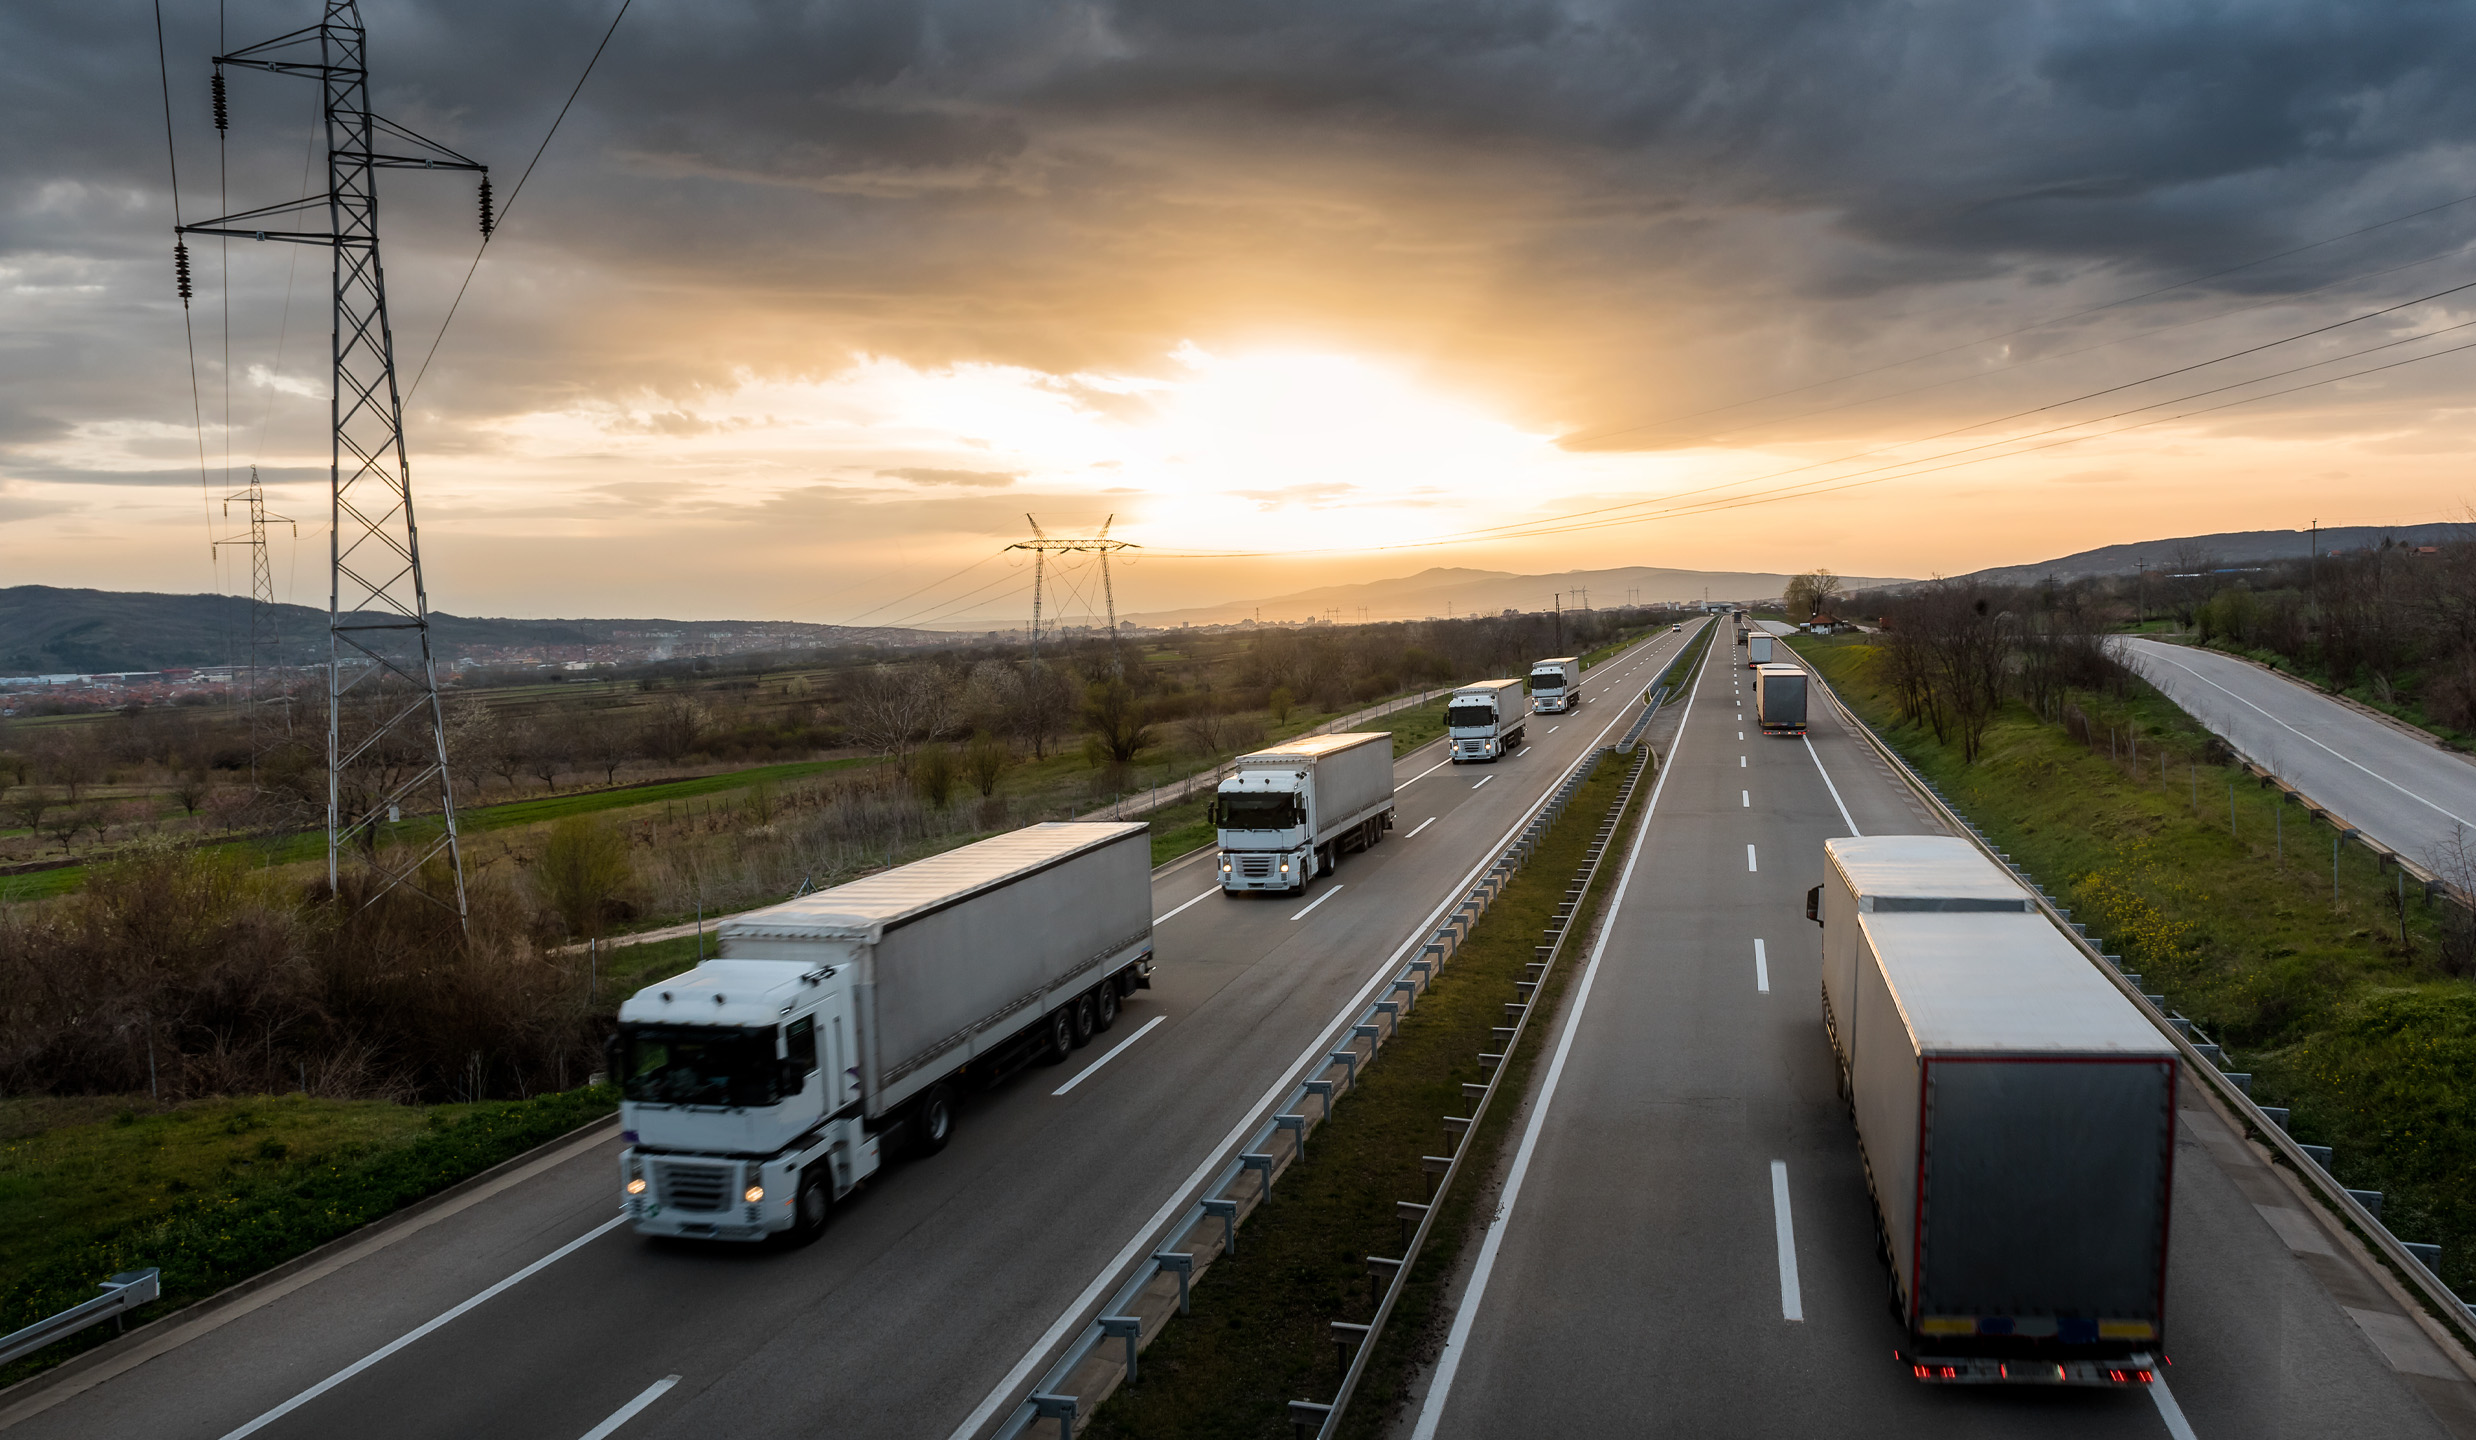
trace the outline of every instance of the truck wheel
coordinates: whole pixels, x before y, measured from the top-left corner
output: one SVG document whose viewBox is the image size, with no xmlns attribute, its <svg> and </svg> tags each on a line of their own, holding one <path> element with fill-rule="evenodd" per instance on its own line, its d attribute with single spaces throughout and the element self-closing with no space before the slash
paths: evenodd
<svg viewBox="0 0 2476 1440">
<path fill-rule="evenodd" d="M 791 1245 L 807 1245 L 822 1235 L 830 1217 L 832 1205 L 832 1188 L 829 1176 L 830 1159 L 821 1157 L 803 1169 L 794 1200 L 792 1226 L 785 1237 Z"/>
<path fill-rule="evenodd" d="M 918 1104 L 913 1117 L 912 1150 L 915 1156 L 926 1157 L 942 1151 L 951 1138 L 955 1124 L 954 1095 L 950 1087 L 941 1083 L 930 1088 Z"/>
<path fill-rule="evenodd" d="M 1074 1047 L 1072 1022 L 1067 1012 L 1062 1009 L 1052 1012 L 1048 1019 L 1042 1063 L 1052 1065 L 1065 1062 Z"/>
<path fill-rule="evenodd" d="M 1111 977 L 1095 989 L 1089 998 L 1093 1009 L 1094 1033 L 1104 1033 L 1112 1028 L 1120 1013 L 1120 996 L 1117 978 Z"/>
<path fill-rule="evenodd" d="M 1092 995 L 1088 992 L 1073 1001 L 1068 1011 L 1071 1018 L 1072 1044 L 1076 1049 L 1087 1045 L 1097 1031 L 1096 1006 Z"/>
</svg>

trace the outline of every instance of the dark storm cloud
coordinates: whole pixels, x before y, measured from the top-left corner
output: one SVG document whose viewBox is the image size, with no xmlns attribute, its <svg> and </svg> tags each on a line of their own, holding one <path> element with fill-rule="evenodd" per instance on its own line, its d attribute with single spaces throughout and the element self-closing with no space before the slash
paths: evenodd
<svg viewBox="0 0 2476 1440">
<path fill-rule="evenodd" d="M 1862 356 L 1895 319 L 1914 332 L 1983 322 L 1911 315 L 1923 295 L 2104 297 L 2271 252 L 2476 189 L 2466 147 L 2476 126 L 2476 11 L 2426 2 L 1923 5 L 1876 0 L 1530 4 L 1483 0 L 1026 4 L 1002 0 L 648 4 L 635 8 L 516 210 L 422 404 L 442 445 L 468 420 L 628 384 L 683 397 L 745 365 L 815 372 L 864 349 L 930 364 L 984 358 L 1055 370 L 1141 362 L 1198 330 L 1306 330 L 1429 355 L 1447 373 L 1503 379 L 1567 420 L 1614 419 L 1648 381 L 1722 392 Z M 47 288 L 0 299 L 14 318 L 0 354 L 0 474 L 13 450 L 112 417 L 188 424 L 186 375 L 170 288 L 161 105 L 148 12 L 67 0 L 17 0 L 0 29 L 0 265 Z M 612 12 L 611 3 L 378 0 L 367 6 L 378 109 L 495 165 L 503 200 Z M 467 180 L 392 174 L 385 183 L 401 346 L 423 345 L 473 246 Z M 229 181 L 235 209 L 298 189 L 312 95 L 306 82 L 236 73 Z M 215 209 L 216 155 L 204 94 L 216 9 L 172 0 L 166 37 L 188 217 Z M 2458 211 L 2217 282 L 2281 294 L 2476 230 L 2476 215 Z M 243 353 L 265 359 L 281 307 L 323 304 L 320 257 L 280 266 L 246 245 L 231 296 Z M 234 46 L 314 19 L 309 0 L 244 0 L 227 11 Z"/>
</svg>

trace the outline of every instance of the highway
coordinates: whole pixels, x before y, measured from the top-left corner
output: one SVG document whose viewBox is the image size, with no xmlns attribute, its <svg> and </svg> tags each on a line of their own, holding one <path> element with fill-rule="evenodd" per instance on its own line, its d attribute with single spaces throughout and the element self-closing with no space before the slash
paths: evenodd
<svg viewBox="0 0 2476 1440">
<path fill-rule="evenodd" d="M 1666 764 L 1601 936 L 1547 1034 L 1488 1231 L 1452 1285 L 1453 1328 L 1399 1425 L 1416 1440 L 1475 1440 L 1510 1435 L 2172 1437 L 2476 1436 L 2476 1386 L 2434 1346 L 2389 1291 L 2224 1122 L 2195 1085 L 2181 1099 L 2167 1310 L 2168 1386 L 2149 1391 L 2025 1390 L 1920 1386 L 1892 1358 L 1906 1335 L 1890 1314 L 1853 1127 L 1839 1098 L 1819 1008 L 1819 930 L 1803 917 L 1803 893 L 1822 879 L 1821 844 L 1833 835 L 1928 832 L 1929 815 L 1824 700 L 1815 704 L 1809 741 L 1766 737 L 1740 717 L 1752 702 L 1741 651 L 1717 646 L 1685 705 L 1653 726 Z"/>
<path fill-rule="evenodd" d="M 1298 897 L 1223 897 L 1201 856 L 1155 872 L 1156 981 L 1092 1047 L 966 1100 L 951 1146 L 923 1162 L 896 1162 L 840 1208 L 818 1243 L 796 1251 L 653 1244 L 617 1226 L 616 1130 L 583 1140 L 518 1183 L 425 1225 L 383 1235 L 263 1303 L 206 1316 L 188 1330 L 0 1408 L 0 1425 L 23 1437 L 515 1437 L 537 1440 L 947 1434 L 1020 1393 L 1007 1387 L 1050 1357 L 1043 1344 L 1072 1306 L 1222 1154 L 1329 1038 L 1351 1000 L 1439 911 L 1570 765 L 1629 723 L 1641 690 L 1690 633 L 1663 633 L 1587 673 L 1580 710 L 1530 719 L 1527 747 L 1493 766 L 1447 766 L 1439 743 L 1398 762 L 1399 828 Z"/>
<path fill-rule="evenodd" d="M 2433 868 L 2455 828 L 2463 826 L 2476 838 L 2476 763 L 2324 696 L 2303 683 L 2240 660 L 2196 647 L 2125 637 L 2115 641 L 2123 658 L 2185 711 L 2257 763 L 2396 852 Z"/>
</svg>

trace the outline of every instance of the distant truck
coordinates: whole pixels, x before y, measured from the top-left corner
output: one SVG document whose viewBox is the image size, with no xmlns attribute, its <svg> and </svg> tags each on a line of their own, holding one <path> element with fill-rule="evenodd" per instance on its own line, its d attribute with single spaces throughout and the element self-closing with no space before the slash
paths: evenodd
<svg viewBox="0 0 2476 1440">
<path fill-rule="evenodd" d="M 1237 758 L 1234 774 L 1220 783 L 1209 817 L 1218 829 L 1220 883 L 1226 892 L 1257 890 L 1294 891 L 1334 867 L 1341 852 L 1371 848 L 1394 823 L 1395 799 L 1391 734 L 1378 732 L 1305 737 Z"/>
<path fill-rule="evenodd" d="M 1140 823 L 1040 824 L 720 922 L 720 956 L 640 991 L 622 1005 L 606 1063 L 622 1088 L 621 1207 L 637 1231 L 650 1235 L 736 1241 L 814 1238 L 835 1202 L 879 1169 L 887 1144 L 933 1154 L 949 1141 L 963 1081 L 998 1078 L 1035 1059 L 1055 1063 L 1114 1023 L 1124 998 L 1150 984 L 1152 918 L 1148 827 Z"/>
<path fill-rule="evenodd" d="M 1755 705 L 1759 727 L 1763 734 L 1803 735 L 1807 728 L 1808 674 L 1797 666 L 1772 662 L 1755 667 Z"/>
<path fill-rule="evenodd" d="M 1531 669 L 1529 681 L 1535 713 L 1545 714 L 1562 713 L 1576 708 L 1582 702 L 1579 690 L 1582 662 L 1574 656 L 1537 660 Z"/>
<path fill-rule="evenodd" d="M 1748 641 L 1749 657 L 1749 668 L 1755 667 L 1772 662 L 1774 655 L 1774 637 L 1766 631 L 1755 630 L 1749 633 Z"/>
<path fill-rule="evenodd" d="M 1449 757 L 1454 764 L 1497 759 L 1522 743 L 1527 709 L 1522 680 L 1504 679 L 1462 687 L 1449 698 L 1446 711 Z"/>
</svg>

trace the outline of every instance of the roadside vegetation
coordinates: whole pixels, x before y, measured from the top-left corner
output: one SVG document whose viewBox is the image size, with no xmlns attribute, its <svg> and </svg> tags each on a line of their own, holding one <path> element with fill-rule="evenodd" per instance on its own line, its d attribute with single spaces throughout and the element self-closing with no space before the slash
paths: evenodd
<svg viewBox="0 0 2476 1440">
<path fill-rule="evenodd" d="M 1216 1260 L 1194 1287 L 1192 1315 L 1172 1321 L 1143 1353 L 1139 1383 L 1121 1386 L 1094 1416 L 1090 1436 L 1293 1439 L 1287 1401 L 1331 1398 L 1348 1356 L 1337 1357 L 1329 1322 L 1368 1320 L 1375 1295 L 1364 1257 L 1400 1254 L 1404 1234 L 1394 1203 L 1427 1194 L 1420 1157 L 1443 1146 L 1442 1117 L 1467 1113 L 1460 1085 L 1485 1080 L 1476 1056 L 1494 1046 L 1496 1025 L 1600 819 L 1621 791 L 1627 761 L 1606 756 L 1523 871 L 1480 921 L 1473 933 L 1281 1183 L 1245 1223 L 1237 1252 Z M 1350 1409 L 1344 1434 L 1369 1436 L 1387 1432 L 1417 1365 L 1434 1357 L 1449 1321 L 1442 1292 L 1461 1252 L 1485 1224 L 1490 1158 L 1501 1153 L 1550 1025 L 1530 1026 L 1485 1121 L 1468 1141 L 1473 1161 L 1448 1199 Z M 1544 1018 L 1582 960 L 1583 921 L 1540 1000 Z M 1612 847 L 1582 915 L 1593 915 L 1614 878 L 1621 849 Z"/>
<path fill-rule="evenodd" d="M 2297 1138 L 2333 1147 L 2335 1173 L 2350 1187 L 2384 1191 L 2383 1221 L 2400 1237 L 2442 1244 L 2442 1276 L 2464 1292 L 2476 1284 L 2476 929 L 2467 912 L 2411 884 L 2253 780 L 2197 722 L 2105 655 L 2094 628 L 2067 614 L 2019 615 L 1949 586 L 1892 609 L 1889 633 L 1792 642 L 1856 711 L 2061 900 L 2145 984 L 2228 1048 L 2227 1068 L 2252 1072 L 2255 1097 L 2290 1109 Z M 2465 854 L 2453 880 L 2476 879 Z"/>
</svg>

